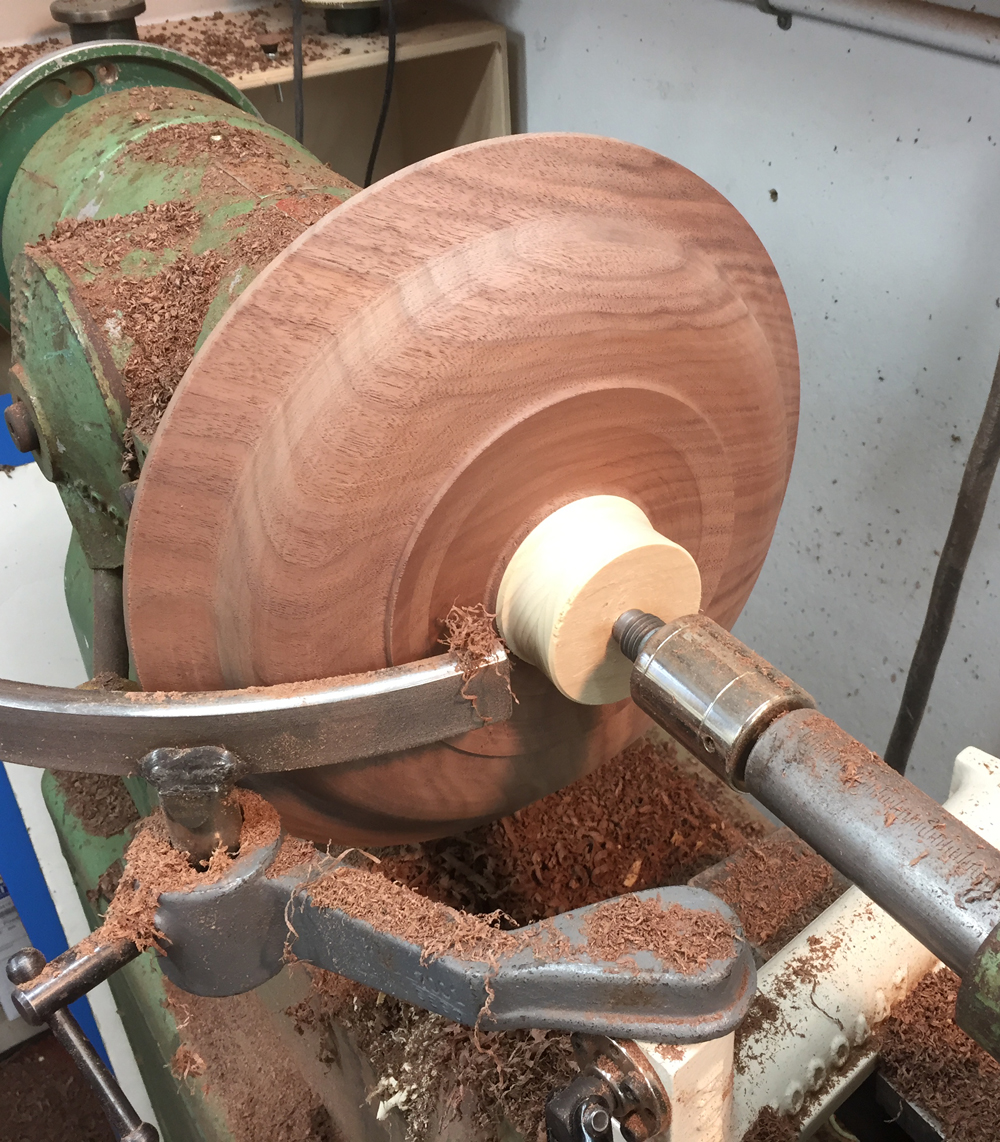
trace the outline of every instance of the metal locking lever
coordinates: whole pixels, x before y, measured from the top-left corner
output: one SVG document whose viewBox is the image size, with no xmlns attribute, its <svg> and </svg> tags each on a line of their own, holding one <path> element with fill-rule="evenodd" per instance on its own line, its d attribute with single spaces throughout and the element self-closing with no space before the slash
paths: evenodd
<svg viewBox="0 0 1000 1142">
<path fill-rule="evenodd" d="M 49 965 L 41 952 L 34 948 L 24 949 L 14 954 L 7 963 L 7 977 L 16 985 L 12 997 L 15 1006 L 26 1022 L 35 1026 L 47 1023 L 56 1038 L 71 1056 L 96 1093 L 117 1139 L 121 1142 L 158 1142 L 158 1132 L 151 1124 L 143 1122 L 69 1010 L 67 1006 L 138 954 L 134 944 L 126 940 L 97 948 L 92 956 L 80 955 L 75 949 L 66 954 L 75 956 L 73 964 L 66 964 L 53 974 L 51 984 L 42 976 L 45 969 L 59 964 L 63 957 Z"/>
</svg>

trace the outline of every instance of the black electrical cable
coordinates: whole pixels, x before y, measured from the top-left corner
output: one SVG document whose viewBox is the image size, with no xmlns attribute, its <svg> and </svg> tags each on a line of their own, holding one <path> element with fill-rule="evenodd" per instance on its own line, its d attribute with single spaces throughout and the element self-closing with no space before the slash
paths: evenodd
<svg viewBox="0 0 1000 1142">
<path fill-rule="evenodd" d="M 371 184 L 389 109 L 393 87 L 396 56 L 396 26 L 394 0 L 386 0 L 387 10 L 388 57 L 382 105 L 370 153 L 363 186 L 368 188 Z"/>
<path fill-rule="evenodd" d="M 905 773 L 913 745 L 923 717 L 941 655 L 947 639 L 964 575 L 984 513 L 1000 457 L 1000 364 L 998 360 L 986 406 L 967 461 L 950 527 L 938 564 L 923 625 L 911 663 L 900 706 L 885 754 L 885 760 L 896 772 Z"/>
<path fill-rule="evenodd" d="M 303 5 L 302 0 L 292 0 L 293 60 L 294 114 L 294 131 L 296 141 L 302 144 L 304 136 L 304 90 L 303 67 Z"/>
</svg>

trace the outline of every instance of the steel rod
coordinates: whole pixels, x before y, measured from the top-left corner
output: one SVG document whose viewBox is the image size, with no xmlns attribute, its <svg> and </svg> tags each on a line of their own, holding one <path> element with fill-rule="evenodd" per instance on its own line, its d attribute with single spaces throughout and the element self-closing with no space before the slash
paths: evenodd
<svg viewBox="0 0 1000 1142">
<path fill-rule="evenodd" d="M 982 14 L 918 0 L 778 0 L 773 5 L 776 14 L 803 17 L 994 64 L 1000 63 L 1000 19 Z M 742 0 L 756 4 L 757 0 Z"/>
<path fill-rule="evenodd" d="M 984 410 L 964 471 L 950 526 L 938 563 L 923 624 L 906 679 L 900 705 L 886 751 L 885 760 L 893 768 L 904 774 L 927 705 L 941 655 L 947 640 L 966 570 L 989 498 L 1000 456 L 1000 364 L 998 360 Z"/>
<path fill-rule="evenodd" d="M 129 654 L 124 613 L 123 592 L 123 571 L 119 569 L 94 569 L 93 574 L 93 614 L 92 677 L 104 673 L 110 673 L 122 678 L 127 678 L 129 673 Z"/>
<path fill-rule="evenodd" d="M 980 945 L 1000 922 L 1000 852 L 826 717 L 813 710 L 799 710 L 778 719 L 761 736 L 750 755 L 745 774 L 745 788 L 959 975 L 964 975 Z"/>
<path fill-rule="evenodd" d="M 95 1092 L 117 1138 L 136 1137 L 136 1132 L 142 1125 L 142 1121 L 70 1012 L 64 1008 L 53 1013 L 48 1021 L 54 1035 L 70 1055 Z M 156 1132 L 150 1126 L 148 1138 L 157 1138 Z"/>
<path fill-rule="evenodd" d="M 506 655 L 500 649 L 480 672 L 467 680 L 454 655 L 444 655 L 367 674 L 248 690 L 182 694 L 118 693 L 46 687 L 0 679 L 0 756 L 6 761 L 54 769 L 125 774 L 135 773 L 140 759 L 159 747 L 225 746 L 244 762 L 248 772 L 277 772 L 353 761 L 440 741 L 510 717 L 512 708 Z"/>
</svg>

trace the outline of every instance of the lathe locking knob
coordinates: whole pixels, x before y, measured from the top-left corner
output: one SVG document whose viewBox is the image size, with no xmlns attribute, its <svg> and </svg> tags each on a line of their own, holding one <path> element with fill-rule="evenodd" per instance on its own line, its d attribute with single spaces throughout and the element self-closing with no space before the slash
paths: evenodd
<svg viewBox="0 0 1000 1142">
<path fill-rule="evenodd" d="M 35 948 L 30 947 L 17 952 L 7 961 L 6 972 L 9 980 L 19 987 L 36 978 L 46 966 L 46 959 L 42 952 Z"/>
<path fill-rule="evenodd" d="M 16 400 L 5 410 L 4 417 L 11 438 L 16 448 L 23 453 L 32 452 L 38 450 L 40 446 L 38 435 L 29 410 L 23 401 Z"/>
<path fill-rule="evenodd" d="M 50 5 L 50 13 L 56 21 L 69 25 L 72 43 L 77 43 L 98 40 L 139 39 L 135 19 L 146 10 L 145 0 L 54 0 Z"/>
</svg>

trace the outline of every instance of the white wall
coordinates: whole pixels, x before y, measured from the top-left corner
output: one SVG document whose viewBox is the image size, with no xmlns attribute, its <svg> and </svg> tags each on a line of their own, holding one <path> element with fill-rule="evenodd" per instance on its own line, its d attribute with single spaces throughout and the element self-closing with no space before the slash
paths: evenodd
<svg viewBox="0 0 1000 1142">
<path fill-rule="evenodd" d="M 1000 69 L 797 18 L 787 33 L 750 5 L 722 0 L 482 0 L 473 6 L 511 28 L 515 93 L 522 129 L 592 131 L 644 144 L 684 164 L 725 193 L 759 233 L 779 269 L 794 312 L 802 362 L 802 414 L 796 463 L 772 551 L 736 632 L 809 689 L 826 712 L 878 751 L 886 745 L 964 465 L 1000 347 Z M 988 510 L 913 762 L 912 774 L 936 796 L 946 795 L 951 759 L 966 744 L 1000 752 L 1000 601 L 1000 513 L 995 495 Z"/>
</svg>

